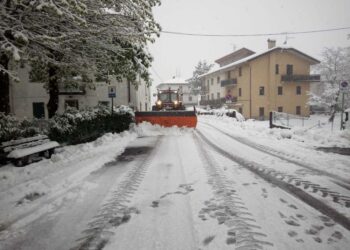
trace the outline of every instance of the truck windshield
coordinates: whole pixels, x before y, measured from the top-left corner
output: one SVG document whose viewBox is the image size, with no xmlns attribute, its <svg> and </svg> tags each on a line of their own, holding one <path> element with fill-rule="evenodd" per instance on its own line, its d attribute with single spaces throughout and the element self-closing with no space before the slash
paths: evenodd
<svg viewBox="0 0 350 250">
<path fill-rule="evenodd" d="M 164 102 L 170 101 L 169 98 L 169 94 L 167 93 L 163 93 L 159 94 L 159 99 Z"/>
<path fill-rule="evenodd" d="M 175 93 L 171 93 L 171 101 L 173 101 L 177 100 L 177 94 Z"/>
<path fill-rule="evenodd" d="M 175 93 L 170 93 L 171 94 L 167 93 L 160 93 L 159 95 L 159 99 L 164 102 L 168 102 L 177 100 L 177 94 Z M 169 96 L 170 98 L 170 99 L 169 101 Z"/>
</svg>

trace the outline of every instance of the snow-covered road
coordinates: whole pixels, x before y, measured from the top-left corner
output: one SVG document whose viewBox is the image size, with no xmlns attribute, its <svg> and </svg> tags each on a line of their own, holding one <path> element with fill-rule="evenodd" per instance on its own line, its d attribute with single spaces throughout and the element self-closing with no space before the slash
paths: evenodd
<svg viewBox="0 0 350 250">
<path fill-rule="evenodd" d="M 20 169 L 7 166 L 0 169 L 0 249 L 123 249 L 281 249 L 348 249 L 350 243 L 350 160 L 344 156 L 331 156 L 308 147 L 302 148 L 290 141 L 270 141 L 222 121 L 208 117 L 200 117 L 197 129 L 166 129 L 143 124 L 122 135 L 107 135 L 94 143 L 66 147 L 51 160 L 45 160 Z"/>
</svg>

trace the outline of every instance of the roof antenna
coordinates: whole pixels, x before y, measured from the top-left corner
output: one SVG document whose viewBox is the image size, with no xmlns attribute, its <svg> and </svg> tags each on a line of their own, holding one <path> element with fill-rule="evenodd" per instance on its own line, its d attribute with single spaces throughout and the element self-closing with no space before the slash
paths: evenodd
<svg viewBox="0 0 350 250">
<path fill-rule="evenodd" d="M 285 41 L 282 43 L 285 45 L 287 45 L 289 39 L 293 39 L 295 37 L 288 36 L 288 33 L 285 33 Z"/>
<path fill-rule="evenodd" d="M 237 51 L 236 50 L 236 45 L 234 43 L 230 43 L 231 46 L 232 44 L 233 52 Z"/>
</svg>

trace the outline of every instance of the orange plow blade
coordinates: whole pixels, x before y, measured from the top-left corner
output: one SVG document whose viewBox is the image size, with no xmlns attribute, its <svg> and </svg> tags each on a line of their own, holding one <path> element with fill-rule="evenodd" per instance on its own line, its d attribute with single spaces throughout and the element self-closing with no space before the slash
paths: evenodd
<svg viewBox="0 0 350 250">
<path fill-rule="evenodd" d="M 135 112 L 135 119 L 137 124 L 144 122 L 149 122 L 154 125 L 157 124 L 166 127 L 170 127 L 174 126 L 183 127 L 195 128 L 197 124 L 197 117 L 195 112 L 193 111 L 153 111 L 151 112 Z"/>
</svg>

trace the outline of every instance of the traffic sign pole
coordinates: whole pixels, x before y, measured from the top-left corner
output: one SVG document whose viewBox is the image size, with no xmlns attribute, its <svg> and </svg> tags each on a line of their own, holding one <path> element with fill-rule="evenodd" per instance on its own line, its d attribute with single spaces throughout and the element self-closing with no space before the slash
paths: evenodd
<svg viewBox="0 0 350 250">
<path fill-rule="evenodd" d="M 113 99 L 115 98 L 111 97 L 111 114 L 113 117 Z"/>
<path fill-rule="evenodd" d="M 111 115 L 113 115 L 113 100 L 116 96 L 116 93 L 115 86 L 108 86 L 108 95 L 111 99 Z"/>
</svg>

